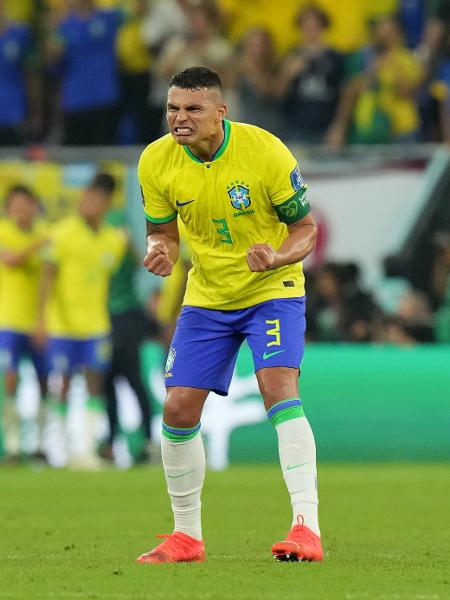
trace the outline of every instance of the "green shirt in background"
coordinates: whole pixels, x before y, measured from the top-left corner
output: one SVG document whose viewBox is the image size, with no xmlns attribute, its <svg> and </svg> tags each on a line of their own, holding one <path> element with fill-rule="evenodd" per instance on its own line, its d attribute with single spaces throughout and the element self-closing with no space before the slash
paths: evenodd
<svg viewBox="0 0 450 600">
<path fill-rule="evenodd" d="M 142 307 L 137 292 L 135 279 L 138 266 L 138 260 L 132 248 L 129 244 L 125 254 L 118 269 L 111 278 L 109 291 L 108 306 L 110 314 L 114 316 L 122 314 L 127 311 Z M 110 225 L 122 228 L 127 227 L 127 219 L 123 210 L 111 210 L 106 217 L 105 221 Z"/>
<path fill-rule="evenodd" d="M 109 311 L 111 315 L 117 315 L 141 306 L 136 289 L 135 280 L 137 266 L 135 255 L 129 247 L 119 268 L 111 279 L 108 304 Z"/>
</svg>

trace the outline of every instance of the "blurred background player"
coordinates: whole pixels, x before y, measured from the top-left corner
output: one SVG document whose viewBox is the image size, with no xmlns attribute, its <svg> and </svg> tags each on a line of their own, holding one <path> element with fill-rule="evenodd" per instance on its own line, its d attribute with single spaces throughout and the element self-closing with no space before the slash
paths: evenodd
<svg viewBox="0 0 450 600">
<path fill-rule="evenodd" d="M 55 404 L 56 413 L 61 415 L 60 426 L 64 424 L 67 407 L 67 395 L 71 378 L 76 371 L 84 372 L 89 397 L 87 403 L 87 437 L 86 456 L 80 459 L 82 466 L 95 468 L 99 463 L 96 453 L 96 441 L 99 417 L 104 411 L 104 374 L 109 365 L 111 357 L 110 324 L 107 305 L 109 285 L 112 273 L 118 268 L 126 246 L 126 237 L 123 232 L 104 223 L 104 218 L 111 205 L 113 185 L 110 175 L 98 174 L 83 192 L 77 214 L 62 220 L 53 228 L 48 254 L 44 266 L 40 292 L 39 309 L 38 336 L 42 344 L 48 339 L 47 351 L 51 372 L 63 376 L 58 400 Z"/>
<path fill-rule="evenodd" d="M 142 268 L 141 261 L 132 243 L 128 241 L 127 248 L 119 267 L 111 278 L 108 305 L 111 321 L 112 359 L 106 374 L 105 392 L 109 424 L 109 434 L 107 442 L 101 447 L 101 456 L 109 460 L 113 458 L 113 445 L 118 433 L 118 402 L 115 384 L 120 377 L 126 380 L 135 394 L 141 413 L 141 425 L 144 435 L 144 445 L 136 458 L 137 462 L 143 462 L 150 459 L 154 449 L 151 443 L 151 403 L 141 375 L 139 351 L 144 340 L 156 336 L 159 331 L 157 321 L 144 311 L 137 291 L 136 278 L 138 268 Z M 110 212 L 107 218 L 108 223 L 123 227 L 127 225 L 126 217 L 121 211 Z M 98 175 L 97 180 L 107 189 L 110 185 L 112 194 L 114 190 L 114 180 L 108 175 Z"/>
<path fill-rule="evenodd" d="M 15 398 L 18 385 L 18 374 L 19 362 L 26 357 L 31 358 L 37 373 L 42 399 L 45 398 L 47 373 L 44 354 L 36 348 L 32 338 L 37 320 L 37 307 L 38 285 L 43 263 L 41 252 L 47 237 L 47 228 L 39 216 L 40 208 L 37 198 L 28 187 L 18 185 L 10 189 L 5 200 L 6 218 L 0 220 L 0 368 L 5 374 L 4 382 L 5 394 L 3 413 L 3 430 L 7 456 L 15 459 L 20 452 L 20 425 Z M 38 422 L 43 426 L 43 407 L 41 402 Z"/>
</svg>

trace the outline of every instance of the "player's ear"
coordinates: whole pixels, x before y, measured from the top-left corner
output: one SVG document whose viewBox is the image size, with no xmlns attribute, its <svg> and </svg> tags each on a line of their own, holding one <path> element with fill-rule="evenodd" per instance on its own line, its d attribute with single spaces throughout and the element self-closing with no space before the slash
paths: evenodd
<svg viewBox="0 0 450 600">
<path fill-rule="evenodd" d="M 221 120 L 223 120 L 227 114 L 228 108 L 225 104 L 222 104 L 218 106 L 218 115 Z"/>
</svg>

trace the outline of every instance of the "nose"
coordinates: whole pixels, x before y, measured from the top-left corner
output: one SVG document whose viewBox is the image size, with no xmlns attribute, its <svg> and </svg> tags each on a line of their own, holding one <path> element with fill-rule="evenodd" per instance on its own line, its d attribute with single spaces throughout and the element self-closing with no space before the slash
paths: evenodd
<svg viewBox="0 0 450 600">
<path fill-rule="evenodd" d="M 181 109 L 177 112 L 175 121 L 181 122 L 185 121 L 187 118 L 187 112 Z"/>
</svg>

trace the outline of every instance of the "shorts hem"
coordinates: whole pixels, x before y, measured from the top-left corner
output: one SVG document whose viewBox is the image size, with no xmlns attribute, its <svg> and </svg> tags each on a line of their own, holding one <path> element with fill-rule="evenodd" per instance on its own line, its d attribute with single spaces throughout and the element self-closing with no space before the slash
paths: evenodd
<svg viewBox="0 0 450 600">
<path fill-rule="evenodd" d="M 300 373 L 300 364 L 294 366 L 285 364 L 266 364 L 268 365 L 264 365 L 256 367 L 255 366 L 254 372 L 256 373 L 260 370 L 264 369 L 265 368 L 277 368 L 281 367 L 288 368 L 297 369 Z"/>
<path fill-rule="evenodd" d="M 197 389 L 206 390 L 214 393 L 221 396 L 228 396 L 228 389 L 226 390 L 215 388 L 210 386 L 202 385 L 187 384 L 176 382 L 170 381 L 172 382 L 165 382 L 165 388 L 172 387 L 185 387 Z"/>
</svg>

